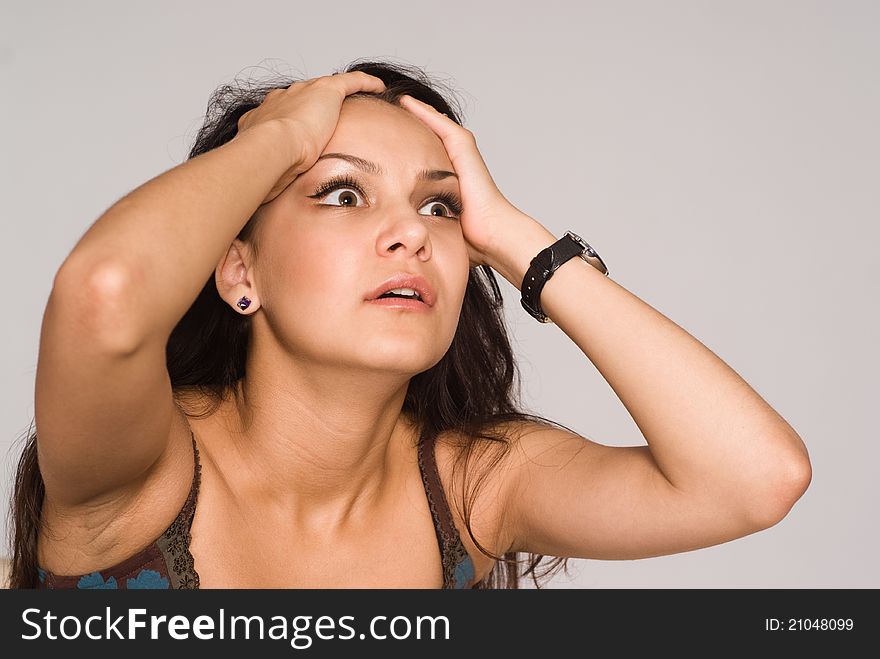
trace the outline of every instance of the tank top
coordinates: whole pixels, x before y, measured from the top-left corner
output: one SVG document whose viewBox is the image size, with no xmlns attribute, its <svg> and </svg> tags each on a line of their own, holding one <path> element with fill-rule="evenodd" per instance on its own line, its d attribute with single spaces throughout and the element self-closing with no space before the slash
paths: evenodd
<svg viewBox="0 0 880 659">
<path fill-rule="evenodd" d="M 191 538 L 190 530 L 195 513 L 201 477 L 199 454 L 194 435 L 191 430 L 194 458 L 194 474 L 189 494 L 176 518 L 164 533 L 141 551 L 111 567 L 80 575 L 58 575 L 38 567 L 38 589 L 199 589 L 199 576 L 189 549 Z M 426 448 L 421 440 L 418 446 L 418 462 L 440 550 L 444 589 L 474 588 L 474 565 L 461 541 L 459 533 L 453 521 L 437 468 L 433 439 Z"/>
</svg>

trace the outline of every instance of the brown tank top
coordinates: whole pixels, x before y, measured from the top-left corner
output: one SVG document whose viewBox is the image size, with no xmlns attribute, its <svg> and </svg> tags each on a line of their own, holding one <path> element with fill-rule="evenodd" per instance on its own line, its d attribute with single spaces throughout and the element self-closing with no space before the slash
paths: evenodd
<svg viewBox="0 0 880 659">
<path fill-rule="evenodd" d="M 111 567 L 81 575 L 58 575 L 38 567 L 38 589 L 199 589 L 199 576 L 189 549 L 191 538 L 190 531 L 197 503 L 201 474 L 198 447 L 191 431 L 194 456 L 194 474 L 189 494 L 176 518 L 164 533 L 141 551 Z M 418 462 L 436 532 L 443 571 L 443 589 L 470 588 L 474 586 L 474 565 L 462 543 L 458 530 L 453 521 L 437 468 L 433 439 L 425 447 L 422 441 L 418 446 Z"/>
</svg>

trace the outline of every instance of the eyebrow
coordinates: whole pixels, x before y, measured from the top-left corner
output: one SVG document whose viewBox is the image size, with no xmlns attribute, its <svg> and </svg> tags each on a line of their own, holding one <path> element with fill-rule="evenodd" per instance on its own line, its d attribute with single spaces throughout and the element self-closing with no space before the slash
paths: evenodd
<svg viewBox="0 0 880 659">
<path fill-rule="evenodd" d="M 380 166 L 375 163 L 353 155 L 333 152 L 321 155 L 315 162 L 331 158 L 340 159 L 348 162 L 362 171 L 375 175 L 383 175 L 384 173 Z M 458 178 L 454 172 L 443 170 L 434 170 L 424 169 L 417 173 L 417 180 L 422 181 L 439 181 L 451 177 Z"/>
</svg>

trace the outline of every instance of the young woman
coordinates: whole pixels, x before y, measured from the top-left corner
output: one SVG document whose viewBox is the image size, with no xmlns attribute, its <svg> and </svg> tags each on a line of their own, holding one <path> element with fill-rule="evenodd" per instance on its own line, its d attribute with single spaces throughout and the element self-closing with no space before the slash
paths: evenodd
<svg viewBox="0 0 880 659">
<path fill-rule="evenodd" d="M 601 258 L 575 236 L 559 237 L 509 203 L 495 184 L 451 102 L 418 69 L 374 62 L 355 64 L 336 75 L 254 89 L 227 87 L 217 90 L 189 160 L 141 186 L 111 207 L 87 232 L 59 269 L 45 312 L 36 380 L 35 425 L 20 461 L 14 494 L 11 586 L 53 588 L 353 587 L 517 587 L 519 552 L 533 554 L 526 575 L 546 556 L 626 560 L 675 553 L 722 543 L 774 525 L 786 514 L 810 482 L 810 461 L 799 435 L 729 367 L 692 336 L 608 277 Z M 605 377 L 644 433 L 648 446 L 609 447 L 580 436 L 560 424 L 519 411 L 512 394 L 516 373 L 493 270 L 522 291 L 524 309 L 541 321 L 551 318 Z"/>
</svg>

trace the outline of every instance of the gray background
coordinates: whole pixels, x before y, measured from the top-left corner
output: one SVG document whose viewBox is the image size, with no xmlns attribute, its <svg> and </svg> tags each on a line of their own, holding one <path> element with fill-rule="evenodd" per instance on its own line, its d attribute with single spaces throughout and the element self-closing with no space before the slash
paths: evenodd
<svg viewBox="0 0 880 659">
<path fill-rule="evenodd" d="M 89 225 L 117 199 L 154 176 L 184 161 L 212 89 L 236 76 L 276 72 L 311 77 L 327 74 L 359 57 L 376 57 L 416 64 L 453 83 L 465 99 L 466 119 L 502 192 L 556 234 L 571 228 L 591 242 L 608 263 L 612 278 L 682 326 L 727 362 L 801 434 L 813 462 L 813 484 L 786 519 L 773 528 L 723 545 L 670 556 L 634 561 L 571 560 L 571 579 L 559 575 L 549 587 L 880 587 L 878 556 L 878 434 L 871 410 L 878 404 L 878 162 L 880 102 L 880 4 L 873 2 L 475 2 L 270 2 L 3 2 L 0 11 L 0 113 L 3 129 L 0 179 L 5 246 L 2 270 L 4 309 L 0 495 L 8 499 L 18 439 L 33 417 L 33 388 L 41 317 L 55 271 Z M 516 290 L 500 277 L 523 380 L 526 406 L 604 444 L 644 444 L 639 429 L 598 371 L 556 326 L 538 324 L 521 310 Z"/>
</svg>

